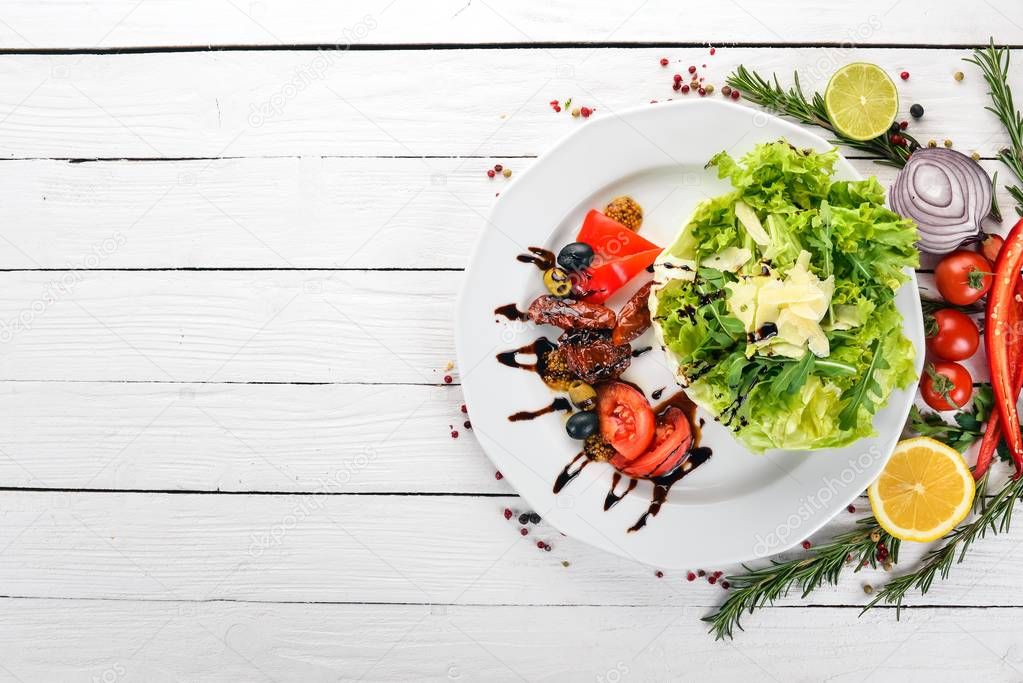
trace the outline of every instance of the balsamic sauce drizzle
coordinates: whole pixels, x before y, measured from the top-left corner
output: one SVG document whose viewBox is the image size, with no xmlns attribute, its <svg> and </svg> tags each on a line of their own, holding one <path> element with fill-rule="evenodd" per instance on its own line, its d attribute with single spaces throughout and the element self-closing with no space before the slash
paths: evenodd
<svg viewBox="0 0 1023 683">
<path fill-rule="evenodd" d="M 557 397 L 548 405 L 538 410 L 532 411 L 519 411 L 509 416 L 508 420 L 513 422 L 531 420 L 541 416 L 561 410 L 562 411 L 571 412 L 572 406 L 568 399 L 563 397 Z"/>
<path fill-rule="evenodd" d="M 539 269 L 543 271 L 553 268 L 556 262 L 556 257 L 554 253 L 543 248 L 531 246 L 527 248 L 530 253 L 519 254 L 516 258 L 519 262 L 533 264 Z"/>
<path fill-rule="evenodd" d="M 515 303 L 510 303 L 498 307 L 494 310 L 494 314 L 502 316 L 511 321 L 524 321 L 528 320 L 528 316 L 526 312 L 520 311 Z"/>
<path fill-rule="evenodd" d="M 629 483 L 626 488 L 622 493 L 618 494 L 615 491 L 622 477 L 621 473 L 615 472 L 613 475 L 611 486 L 606 496 L 603 507 L 604 511 L 608 511 L 629 494 L 638 485 L 638 480 L 634 478 L 630 478 Z"/>
</svg>

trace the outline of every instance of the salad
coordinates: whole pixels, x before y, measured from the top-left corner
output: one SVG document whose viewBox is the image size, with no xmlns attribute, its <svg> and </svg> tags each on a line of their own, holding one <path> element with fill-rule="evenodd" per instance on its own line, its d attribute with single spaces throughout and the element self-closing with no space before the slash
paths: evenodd
<svg viewBox="0 0 1023 683">
<path fill-rule="evenodd" d="M 873 434 L 872 415 L 886 403 L 893 389 L 915 383 L 914 348 L 902 332 L 903 322 L 894 302 L 895 293 L 908 278 L 905 270 L 919 265 L 916 224 L 884 208 L 884 190 L 875 178 L 859 181 L 832 180 L 838 153 L 796 149 L 783 140 L 759 145 L 738 161 L 722 151 L 708 162 L 734 190 L 700 204 L 677 238 L 656 260 L 648 304 L 656 333 L 680 384 L 694 401 L 732 429 L 750 450 L 836 448 Z"/>
</svg>

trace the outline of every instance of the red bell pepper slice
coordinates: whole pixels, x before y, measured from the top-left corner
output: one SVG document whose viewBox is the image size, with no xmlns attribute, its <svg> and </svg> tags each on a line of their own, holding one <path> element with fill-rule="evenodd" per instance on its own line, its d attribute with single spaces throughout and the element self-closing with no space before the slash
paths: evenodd
<svg viewBox="0 0 1023 683">
<path fill-rule="evenodd" d="M 620 223 L 595 210 L 591 210 L 587 214 L 576 240 L 590 245 L 594 251 L 595 257 L 593 267 L 599 267 L 613 260 L 654 249 L 661 250 L 656 245 Z"/>
<path fill-rule="evenodd" d="M 1009 362 L 1009 347 L 1020 343 L 1019 330 L 1011 327 L 1014 318 L 1015 294 L 1023 265 L 1023 220 L 1019 220 L 1012 229 L 1006 239 L 995 266 L 995 275 L 988 297 L 985 321 L 985 348 L 987 353 L 993 391 L 1004 435 L 1016 468 L 1014 479 L 1023 475 L 1023 437 L 1021 433 L 1014 389 L 1015 383 L 1015 373 Z"/>
<path fill-rule="evenodd" d="M 592 303 L 603 303 L 631 279 L 650 266 L 656 259 L 662 250 L 655 246 L 654 248 L 611 260 L 594 268 L 587 270 L 581 277 L 577 287 L 584 292 L 583 300 Z"/>
</svg>

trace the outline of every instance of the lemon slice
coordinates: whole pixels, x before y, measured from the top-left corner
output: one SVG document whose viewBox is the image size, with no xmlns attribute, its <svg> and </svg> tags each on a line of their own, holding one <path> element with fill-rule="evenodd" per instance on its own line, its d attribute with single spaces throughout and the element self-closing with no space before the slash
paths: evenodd
<svg viewBox="0 0 1023 683">
<path fill-rule="evenodd" d="M 900 441 L 880 477 L 869 487 L 868 492 L 873 512 L 881 527 L 894 537 L 908 541 L 926 542 L 940 538 L 955 527 L 970 511 L 975 493 L 975 481 L 960 452 L 927 436 Z"/>
<path fill-rule="evenodd" d="M 837 70 L 828 83 L 824 97 L 826 113 L 837 131 L 854 140 L 869 140 L 886 132 L 897 115 L 899 102 L 895 84 L 880 67 L 867 63 L 852 63 Z"/>
</svg>

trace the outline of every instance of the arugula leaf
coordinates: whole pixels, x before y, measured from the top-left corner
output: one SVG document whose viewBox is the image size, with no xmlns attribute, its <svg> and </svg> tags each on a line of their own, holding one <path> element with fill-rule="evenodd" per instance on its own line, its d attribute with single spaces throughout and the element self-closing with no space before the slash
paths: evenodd
<svg viewBox="0 0 1023 683">
<path fill-rule="evenodd" d="M 846 402 L 839 415 L 839 427 L 843 430 L 852 429 L 858 423 L 859 409 L 862 405 L 872 416 L 877 410 L 877 403 L 884 395 L 884 391 L 875 377 L 875 371 L 882 369 L 889 369 L 889 364 L 882 357 L 883 346 L 880 340 L 876 340 L 874 346 L 871 361 L 859 381 L 848 391 L 843 393 L 843 397 L 848 393 L 850 397 Z"/>
<path fill-rule="evenodd" d="M 796 394 L 806 382 L 815 364 L 815 356 L 807 351 L 802 358 L 793 362 L 786 363 L 780 373 L 776 375 L 771 384 L 771 392 L 778 393 Z"/>
</svg>

